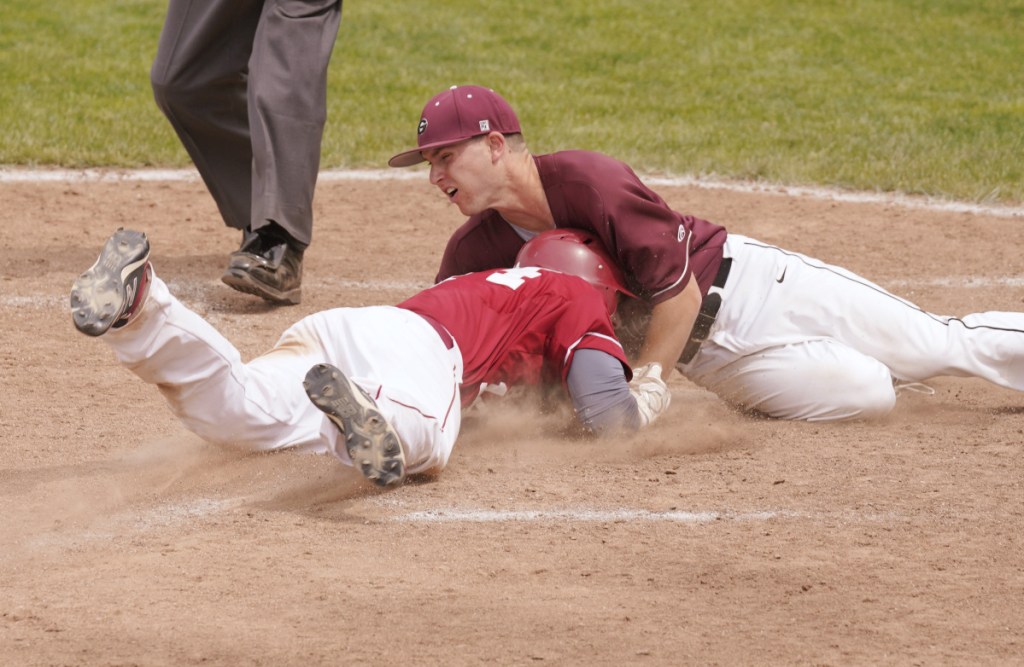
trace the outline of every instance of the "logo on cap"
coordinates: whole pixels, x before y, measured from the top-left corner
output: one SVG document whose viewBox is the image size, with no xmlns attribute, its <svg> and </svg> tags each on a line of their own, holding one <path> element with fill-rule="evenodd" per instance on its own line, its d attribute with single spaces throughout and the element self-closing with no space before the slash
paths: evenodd
<svg viewBox="0 0 1024 667">
<path fill-rule="evenodd" d="M 514 111 L 507 102 L 492 90 L 476 86 L 457 86 L 436 95 L 423 107 L 418 126 L 416 146 L 394 156 L 387 163 L 393 167 L 414 165 L 424 161 L 423 152 L 448 145 L 453 145 L 480 135 L 496 132 L 507 135 L 520 133 L 521 129 Z"/>
</svg>

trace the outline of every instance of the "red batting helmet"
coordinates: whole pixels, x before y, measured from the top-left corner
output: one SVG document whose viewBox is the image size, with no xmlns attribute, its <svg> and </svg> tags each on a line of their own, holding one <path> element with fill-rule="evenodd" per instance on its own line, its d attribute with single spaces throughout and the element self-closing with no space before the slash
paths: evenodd
<svg viewBox="0 0 1024 667">
<path fill-rule="evenodd" d="M 517 256 L 515 267 L 532 266 L 549 269 L 578 276 L 586 280 L 601 292 L 610 315 L 615 312 L 617 304 L 617 291 L 633 298 L 636 296 L 625 287 L 623 274 L 595 235 L 579 229 L 555 229 L 540 233 L 521 248 Z"/>
</svg>

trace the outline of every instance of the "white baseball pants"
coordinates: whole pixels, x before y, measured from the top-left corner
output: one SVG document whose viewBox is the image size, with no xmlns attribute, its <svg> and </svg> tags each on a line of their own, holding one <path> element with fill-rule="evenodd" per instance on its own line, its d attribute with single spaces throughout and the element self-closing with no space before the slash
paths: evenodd
<svg viewBox="0 0 1024 667">
<path fill-rule="evenodd" d="M 172 295 L 164 282 L 154 275 L 147 303 L 136 321 L 120 329 L 112 329 L 102 336 L 120 362 L 146 382 L 157 386 L 178 418 L 190 430 L 207 440 L 262 451 L 290 448 L 335 454 L 344 464 L 351 465 L 340 430 L 310 401 L 303 387 L 304 376 L 313 365 L 324 362 L 333 364 L 374 397 L 383 415 L 396 430 L 405 450 L 408 472 L 413 474 L 446 465 L 460 429 L 459 385 L 462 375 L 462 358 L 457 346 L 449 350 L 429 323 L 413 312 L 389 306 L 332 309 L 307 316 L 286 330 L 270 351 L 244 364 L 237 349 L 213 327 Z"/>
<path fill-rule="evenodd" d="M 847 270 L 739 235 L 729 235 L 724 254 L 733 258 L 732 269 L 722 292 L 723 304 L 708 338 L 690 364 L 676 366 L 688 378 L 733 404 L 778 418 L 802 420 L 832 420 L 879 417 L 888 413 L 895 404 L 894 381 L 915 382 L 938 376 L 975 376 L 1009 388 L 1024 390 L 1024 312 L 981 312 L 960 318 L 934 315 Z"/>
</svg>

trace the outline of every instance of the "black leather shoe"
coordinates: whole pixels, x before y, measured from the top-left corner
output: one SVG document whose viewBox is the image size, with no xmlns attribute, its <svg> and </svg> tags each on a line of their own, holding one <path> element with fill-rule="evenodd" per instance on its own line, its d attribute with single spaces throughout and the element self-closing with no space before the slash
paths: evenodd
<svg viewBox="0 0 1024 667">
<path fill-rule="evenodd" d="M 240 249 L 231 254 L 227 268 L 222 277 L 223 282 L 236 290 L 258 296 L 270 302 L 282 304 L 299 304 L 301 300 L 301 286 L 303 249 L 290 242 L 279 234 L 264 233 L 263 229 L 253 232 L 246 229 L 243 233 L 243 240 Z"/>
</svg>

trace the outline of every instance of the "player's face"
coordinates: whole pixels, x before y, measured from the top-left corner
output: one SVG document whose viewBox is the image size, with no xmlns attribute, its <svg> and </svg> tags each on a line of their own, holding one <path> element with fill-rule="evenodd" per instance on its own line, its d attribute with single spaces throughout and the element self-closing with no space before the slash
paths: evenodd
<svg viewBox="0 0 1024 667">
<path fill-rule="evenodd" d="M 458 206 L 461 213 L 470 216 L 492 207 L 492 194 L 495 190 L 494 184 L 489 181 L 494 178 L 495 166 L 492 153 L 486 135 L 452 145 L 424 151 L 423 156 L 430 165 L 430 182 L 440 189 L 451 202 Z"/>
</svg>

